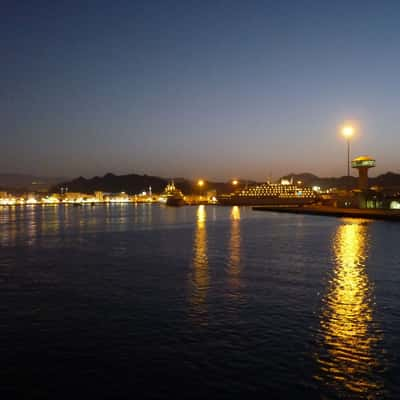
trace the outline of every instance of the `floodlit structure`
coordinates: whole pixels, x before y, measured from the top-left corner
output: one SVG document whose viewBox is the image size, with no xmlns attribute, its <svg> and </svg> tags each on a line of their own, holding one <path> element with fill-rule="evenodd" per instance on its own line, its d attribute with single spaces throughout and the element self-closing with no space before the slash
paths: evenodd
<svg viewBox="0 0 400 400">
<path fill-rule="evenodd" d="M 368 190 L 368 169 L 372 168 L 376 166 L 376 160 L 368 156 L 361 156 L 352 160 L 352 168 L 358 169 L 359 174 L 358 187 L 359 190 L 364 191 Z"/>
</svg>

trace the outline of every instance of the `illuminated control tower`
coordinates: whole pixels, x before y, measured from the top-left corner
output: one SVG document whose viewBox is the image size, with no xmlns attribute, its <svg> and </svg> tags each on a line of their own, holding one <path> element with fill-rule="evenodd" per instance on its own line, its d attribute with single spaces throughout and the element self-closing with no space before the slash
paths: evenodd
<svg viewBox="0 0 400 400">
<path fill-rule="evenodd" d="M 365 191 L 368 190 L 368 169 L 376 166 L 376 162 L 373 158 L 366 156 L 361 156 L 352 160 L 352 168 L 358 169 L 359 173 L 358 187 L 361 191 Z"/>
</svg>

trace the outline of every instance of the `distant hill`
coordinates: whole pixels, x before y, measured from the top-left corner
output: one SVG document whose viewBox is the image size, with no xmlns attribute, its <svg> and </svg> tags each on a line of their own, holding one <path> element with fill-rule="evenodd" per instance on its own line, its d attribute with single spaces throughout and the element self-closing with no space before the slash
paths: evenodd
<svg viewBox="0 0 400 400">
<path fill-rule="evenodd" d="M 123 191 L 129 193 L 139 193 L 143 191 L 148 191 L 149 187 L 151 186 L 153 193 L 162 192 L 167 183 L 167 180 L 162 178 L 153 176 L 132 174 L 126 175 L 115 175 L 111 173 L 108 173 L 102 177 L 95 176 L 95 177 L 88 179 L 81 177 L 59 184 L 52 188 L 52 191 L 59 192 L 62 187 L 67 187 L 69 192 L 93 193 L 95 191 L 100 191 L 116 193 Z"/>
<path fill-rule="evenodd" d="M 297 174 L 294 173 L 283 176 L 281 179 L 293 179 L 294 184 L 301 180 L 303 185 L 308 186 L 318 186 L 322 188 L 322 189 L 335 187 L 338 188 L 347 188 L 349 185 L 349 181 L 351 187 L 355 187 L 357 184 L 357 178 L 352 176 L 351 175 L 349 179 L 347 176 L 337 177 L 319 177 L 310 173 L 303 173 Z"/>
<path fill-rule="evenodd" d="M 400 186 L 400 174 L 398 174 L 391 172 L 387 172 L 387 173 L 380 175 L 379 176 L 374 178 L 370 178 L 371 185 L 374 185 L 386 187 L 395 187 Z"/>
<path fill-rule="evenodd" d="M 289 179 L 293 178 L 293 182 L 301 181 L 304 185 L 309 186 L 319 186 L 324 189 L 332 187 L 341 188 L 346 188 L 348 185 L 348 176 L 336 177 L 328 177 L 322 178 L 314 175 L 310 173 L 306 173 L 296 174 L 292 173 L 284 176 L 280 179 Z M 400 187 L 400 175 L 392 172 L 387 172 L 387 173 L 374 177 L 369 178 L 369 186 L 380 186 L 385 188 Z M 357 177 L 351 176 L 350 179 L 351 184 L 349 185 L 356 188 L 358 179 Z"/>
<path fill-rule="evenodd" d="M 99 191 L 117 193 L 123 191 L 129 193 L 139 193 L 143 191 L 147 191 L 151 185 L 153 193 L 161 193 L 169 181 L 174 180 L 175 184 L 184 194 L 199 193 L 211 190 L 215 190 L 219 193 L 232 192 L 234 189 L 230 182 L 216 182 L 206 181 L 204 186 L 201 190 L 197 185 L 197 182 L 182 178 L 163 178 L 154 176 L 133 174 L 123 175 L 116 175 L 109 173 L 101 177 L 96 176 L 88 179 L 81 177 L 68 181 L 63 182 L 52 187 L 51 192 L 60 192 L 61 188 L 67 187 L 69 192 L 93 193 L 95 191 Z"/>
<path fill-rule="evenodd" d="M 70 192 L 92 193 L 97 190 L 105 192 L 110 192 L 115 193 L 124 191 L 131 194 L 147 191 L 151 185 L 153 193 L 161 193 L 169 181 L 173 179 L 176 185 L 184 194 L 199 193 L 211 190 L 215 190 L 219 193 L 232 193 L 235 189 L 230 182 L 216 182 L 206 181 L 204 186 L 201 190 L 197 185 L 197 182 L 182 178 L 163 178 L 155 176 L 133 174 L 123 175 L 116 175 L 109 173 L 101 177 L 96 176 L 88 179 L 81 177 L 55 185 L 50 190 L 54 192 L 59 192 L 62 187 L 67 187 Z M 294 182 L 301 181 L 303 185 L 310 186 L 319 186 L 324 189 L 329 187 L 342 188 L 348 187 L 347 176 L 337 177 L 330 177 L 322 178 L 310 173 L 293 174 L 284 175 L 281 179 L 293 179 Z M 400 174 L 389 172 L 374 178 L 370 178 L 370 186 L 376 185 L 387 188 L 400 187 Z M 357 187 L 357 177 L 350 177 L 351 187 Z M 257 182 L 251 181 L 246 182 L 251 185 Z M 245 185 L 243 179 L 241 188 Z"/>
</svg>

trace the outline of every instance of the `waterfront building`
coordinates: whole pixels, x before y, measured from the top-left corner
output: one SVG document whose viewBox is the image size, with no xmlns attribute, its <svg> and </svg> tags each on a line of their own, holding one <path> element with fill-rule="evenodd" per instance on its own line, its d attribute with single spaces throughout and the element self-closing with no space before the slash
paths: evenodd
<svg viewBox="0 0 400 400">
<path fill-rule="evenodd" d="M 64 191 L 64 193 L 62 196 L 62 201 L 66 203 L 82 202 L 84 198 L 89 197 L 86 194 L 78 192 L 72 192 Z"/>
<path fill-rule="evenodd" d="M 103 202 L 104 200 L 104 193 L 101 191 L 95 191 L 94 194 L 95 199 L 100 202 Z"/>
<path fill-rule="evenodd" d="M 368 190 L 368 170 L 376 166 L 376 160 L 368 156 L 361 156 L 352 160 L 352 168 L 353 168 L 357 169 L 359 174 L 358 185 L 358 189 L 362 191 L 364 191 Z"/>
<path fill-rule="evenodd" d="M 359 177 L 358 178 L 358 187 L 354 191 L 358 208 L 382 208 L 383 204 L 382 200 L 382 196 L 377 192 L 369 189 L 368 178 L 368 170 L 376 166 L 376 160 L 368 156 L 360 156 L 354 159 L 353 159 L 351 164 L 353 168 L 358 170 Z"/>
</svg>

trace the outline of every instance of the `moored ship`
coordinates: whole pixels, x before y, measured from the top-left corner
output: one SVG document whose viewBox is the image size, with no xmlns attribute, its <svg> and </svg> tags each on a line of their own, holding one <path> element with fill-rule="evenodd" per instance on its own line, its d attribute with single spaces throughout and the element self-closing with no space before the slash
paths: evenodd
<svg viewBox="0 0 400 400">
<path fill-rule="evenodd" d="M 159 201 L 169 206 L 182 206 L 186 204 L 184 197 L 181 191 L 175 187 L 175 185 L 173 181 L 172 182 L 168 184 L 165 188 L 163 193 L 160 196 Z"/>
<path fill-rule="evenodd" d="M 280 181 L 282 182 L 273 184 L 269 183 L 265 183 L 257 185 L 253 185 L 246 188 L 227 195 L 221 195 L 217 197 L 219 204 L 224 205 L 298 205 L 303 205 L 315 203 L 318 199 L 317 193 L 310 187 L 304 186 L 299 186 L 287 181 Z"/>
</svg>

